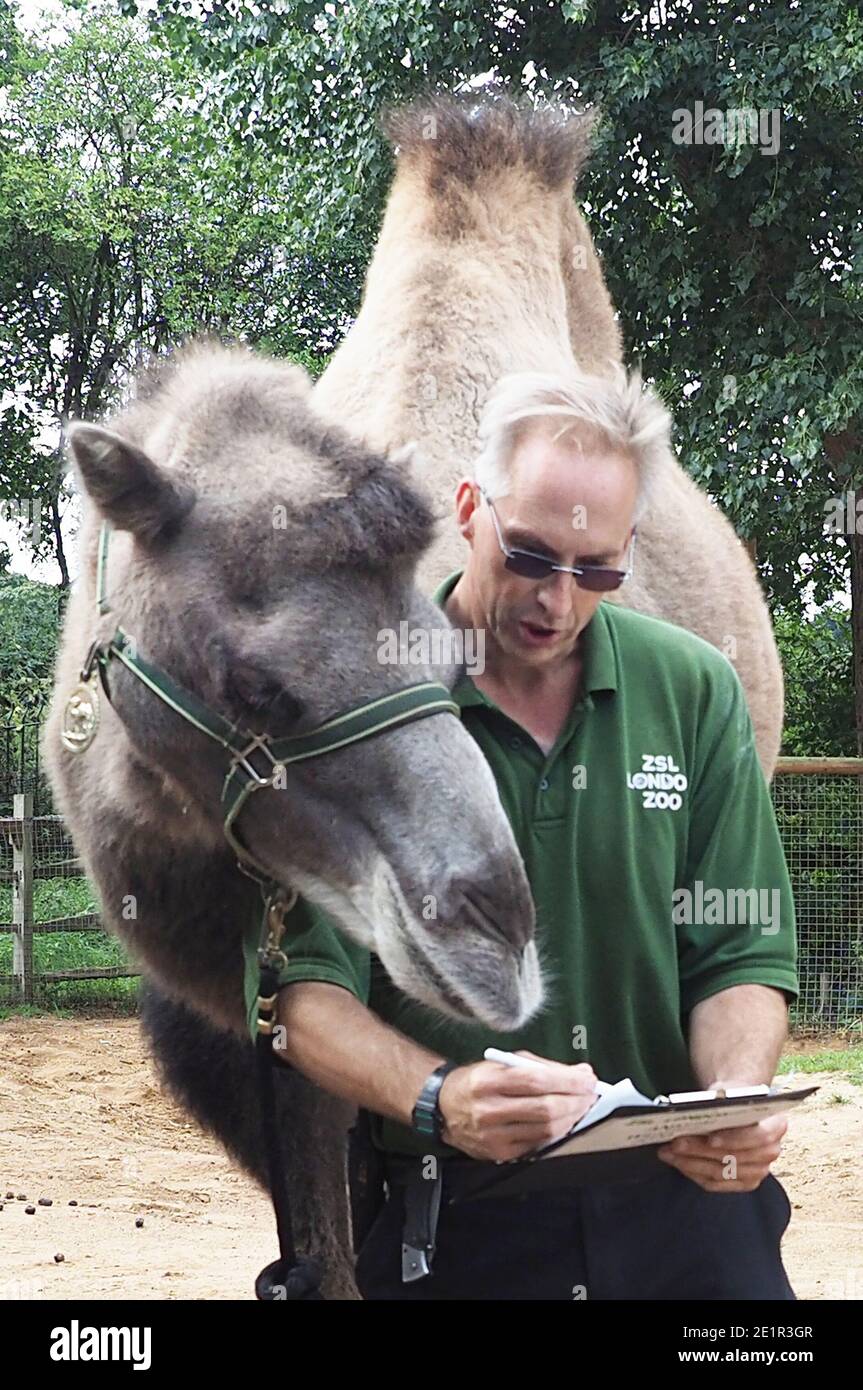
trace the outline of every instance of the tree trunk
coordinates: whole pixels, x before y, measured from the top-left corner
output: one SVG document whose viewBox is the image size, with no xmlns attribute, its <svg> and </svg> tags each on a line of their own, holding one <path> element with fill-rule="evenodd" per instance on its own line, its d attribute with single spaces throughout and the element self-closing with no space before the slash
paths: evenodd
<svg viewBox="0 0 863 1390">
<path fill-rule="evenodd" d="M 65 554 L 57 494 L 50 498 L 50 512 L 52 529 L 54 537 L 56 558 L 61 574 L 61 587 L 65 589 L 70 585 L 69 572 Z"/>
</svg>

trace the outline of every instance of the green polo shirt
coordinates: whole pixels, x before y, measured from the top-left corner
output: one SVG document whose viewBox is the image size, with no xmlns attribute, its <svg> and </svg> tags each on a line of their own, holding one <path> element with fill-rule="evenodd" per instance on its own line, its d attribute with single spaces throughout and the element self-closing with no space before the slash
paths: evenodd
<svg viewBox="0 0 863 1390">
<path fill-rule="evenodd" d="M 687 1049 L 686 1016 L 697 1002 L 734 985 L 754 982 L 797 995 L 794 907 L 786 863 L 742 688 L 728 659 L 685 629 L 603 602 L 583 633 L 583 688 L 549 754 L 466 676 L 453 690 L 465 725 L 490 763 L 526 869 L 536 908 L 536 938 L 546 981 L 545 1002 L 535 1018 L 511 1033 L 458 1022 L 416 1003 L 394 986 L 376 956 L 352 943 L 319 908 L 301 900 L 291 917 L 285 982 L 324 980 L 348 989 L 392 1027 L 458 1063 L 480 1059 L 486 1046 L 525 1050 L 566 1063 L 589 1061 L 599 1078 L 613 1083 L 627 1075 L 648 1096 L 697 1087 Z M 436 1146 L 386 1118 L 378 1123 L 378 1140 L 384 1148 L 428 1154 Z M 461 575 L 458 570 L 433 595 L 441 607 Z"/>
</svg>

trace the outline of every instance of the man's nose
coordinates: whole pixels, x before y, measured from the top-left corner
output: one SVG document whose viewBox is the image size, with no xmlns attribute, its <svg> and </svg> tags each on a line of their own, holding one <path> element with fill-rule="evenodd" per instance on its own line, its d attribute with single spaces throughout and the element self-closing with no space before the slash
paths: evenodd
<svg viewBox="0 0 863 1390">
<path fill-rule="evenodd" d="M 562 618 L 568 616 L 572 609 L 573 597 L 574 577 L 570 574 L 560 571 L 553 571 L 549 577 L 541 583 L 538 593 L 538 597 L 543 607 L 549 614 Z"/>
</svg>

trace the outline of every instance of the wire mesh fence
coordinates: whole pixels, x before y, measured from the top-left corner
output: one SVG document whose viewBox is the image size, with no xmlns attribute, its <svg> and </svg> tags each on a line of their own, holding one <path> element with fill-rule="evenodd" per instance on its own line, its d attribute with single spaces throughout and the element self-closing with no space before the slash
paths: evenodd
<svg viewBox="0 0 863 1390">
<path fill-rule="evenodd" d="M 63 821 L 58 815 L 33 816 L 34 797 L 29 793 L 13 797 L 13 815 L 0 817 L 0 1005 L 68 1006 L 109 1005 L 118 1011 L 134 1008 L 136 974 L 118 941 L 102 929 L 97 897 L 83 870 Z"/>
<path fill-rule="evenodd" d="M 0 815 L 12 815 L 14 794 L 31 793 L 34 799 L 34 814 L 38 816 L 50 814 L 52 810 L 50 791 L 41 773 L 39 737 L 42 725 L 41 711 L 35 710 L 31 717 L 23 721 L 8 721 L 0 723 Z"/>
<path fill-rule="evenodd" d="M 794 892 L 798 935 L 800 996 L 790 1016 L 796 1031 L 844 1031 L 863 1028 L 863 759 L 782 759 L 771 789 Z M 0 816 L 0 1005 L 30 1003 L 50 1006 L 104 1004 L 119 1008 L 134 1008 L 135 972 L 118 942 L 101 929 L 97 898 L 83 871 L 61 817 L 34 814 L 35 795 L 16 796 L 10 815 Z"/>
<path fill-rule="evenodd" d="M 798 1028 L 840 1031 L 863 1023 L 863 759 L 782 759 L 772 786 L 773 802 L 785 850 L 794 894 L 798 933 L 800 995 L 792 1016 Z"/>
</svg>

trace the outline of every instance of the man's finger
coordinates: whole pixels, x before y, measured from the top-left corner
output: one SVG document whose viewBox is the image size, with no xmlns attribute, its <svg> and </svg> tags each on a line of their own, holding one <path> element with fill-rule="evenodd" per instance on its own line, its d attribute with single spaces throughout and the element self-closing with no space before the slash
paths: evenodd
<svg viewBox="0 0 863 1390">
<path fill-rule="evenodd" d="M 692 1152 L 702 1148 L 707 1154 L 717 1150 L 737 1152 L 767 1147 L 780 1142 L 788 1127 L 786 1117 L 771 1117 L 771 1119 L 751 1125 L 715 1131 L 705 1135 L 681 1137 L 671 1141 L 671 1147 L 678 1153 Z"/>
<path fill-rule="evenodd" d="M 788 1119 L 784 1116 L 776 1116 L 752 1125 L 715 1131 L 705 1137 L 716 1148 L 724 1144 L 737 1149 L 755 1148 L 759 1144 L 774 1142 L 780 1140 L 788 1129 Z"/>
<path fill-rule="evenodd" d="M 495 1096 L 486 1101 L 480 1101 L 474 1112 L 477 1123 L 493 1128 L 503 1125 L 523 1123 L 540 1124 L 560 1124 L 575 1123 L 575 1116 L 584 1111 L 584 1101 L 590 1098 L 556 1093 L 545 1093 L 537 1096 Z"/>
<path fill-rule="evenodd" d="M 699 1158 L 711 1162 L 721 1162 L 730 1157 L 749 1164 L 760 1162 L 772 1163 L 779 1157 L 781 1146 L 778 1140 L 763 1142 L 756 1146 L 736 1149 L 731 1145 L 712 1146 L 699 1139 L 692 1139 L 684 1146 L 665 1146 L 665 1153 L 677 1159 Z"/>
<path fill-rule="evenodd" d="M 554 1068 L 562 1068 L 568 1071 L 579 1070 L 589 1072 L 595 1076 L 592 1066 L 588 1062 L 568 1063 L 563 1063 L 556 1060 L 533 1053 L 525 1049 L 521 1049 L 512 1054 Z"/>
<path fill-rule="evenodd" d="M 506 1066 L 500 1063 L 489 1061 L 477 1065 L 477 1077 L 476 1084 L 480 1092 L 513 1095 L 570 1094 L 593 1094 L 596 1089 L 596 1079 L 592 1069 L 584 1064 L 569 1065 L 546 1061 L 542 1067 L 519 1068 Z"/>
</svg>

